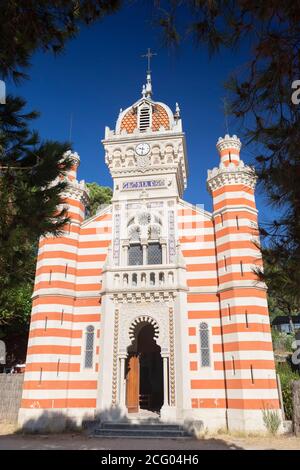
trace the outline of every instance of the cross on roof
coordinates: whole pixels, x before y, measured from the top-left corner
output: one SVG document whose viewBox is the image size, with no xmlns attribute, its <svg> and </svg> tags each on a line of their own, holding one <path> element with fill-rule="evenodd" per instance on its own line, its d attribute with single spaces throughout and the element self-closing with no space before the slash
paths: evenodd
<svg viewBox="0 0 300 470">
<path fill-rule="evenodd" d="M 142 57 L 146 57 L 148 61 L 148 67 L 147 71 L 149 74 L 151 70 L 150 67 L 151 59 L 152 57 L 157 55 L 157 53 L 153 53 L 149 47 L 146 54 L 142 55 Z"/>
</svg>

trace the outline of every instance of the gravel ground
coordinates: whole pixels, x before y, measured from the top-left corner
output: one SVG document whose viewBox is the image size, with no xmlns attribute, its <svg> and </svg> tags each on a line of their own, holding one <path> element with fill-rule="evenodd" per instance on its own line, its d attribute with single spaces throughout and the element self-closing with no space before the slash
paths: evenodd
<svg viewBox="0 0 300 470">
<path fill-rule="evenodd" d="M 7 427 L 0 429 L 0 450 L 25 450 L 29 449 L 38 450 L 73 450 L 129 450 L 133 449 L 140 450 L 231 450 L 239 449 L 258 450 L 270 449 L 279 450 L 300 450 L 300 439 L 293 436 L 277 437 L 231 437 L 224 435 L 209 436 L 198 440 L 192 439 L 143 439 L 111 438 L 100 438 L 90 437 L 84 434 L 72 434 L 24 435 L 19 433 L 15 434 L 12 428 Z"/>
</svg>

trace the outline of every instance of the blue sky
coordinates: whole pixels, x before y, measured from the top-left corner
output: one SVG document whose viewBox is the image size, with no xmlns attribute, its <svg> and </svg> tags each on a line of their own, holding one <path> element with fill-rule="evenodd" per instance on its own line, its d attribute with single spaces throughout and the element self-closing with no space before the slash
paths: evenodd
<svg viewBox="0 0 300 470">
<path fill-rule="evenodd" d="M 207 170 L 218 164 L 218 156 L 215 145 L 218 138 L 226 133 L 222 99 L 226 95 L 223 84 L 233 70 L 243 70 L 245 62 L 245 49 L 235 53 L 225 51 L 210 60 L 205 50 L 194 45 L 191 39 L 184 41 L 178 51 L 173 52 L 164 47 L 159 29 L 152 24 L 150 12 L 141 1 L 127 6 L 118 13 L 89 28 L 83 28 L 77 38 L 69 42 L 64 53 L 56 57 L 48 53 L 38 53 L 33 57 L 29 80 L 16 87 L 11 83 L 7 84 L 8 92 L 22 96 L 27 100 L 29 108 L 40 110 L 41 116 L 34 125 L 44 139 L 69 140 L 71 115 L 72 115 L 72 140 L 74 148 L 81 156 L 79 178 L 90 182 L 95 181 L 103 185 L 111 186 L 111 178 L 104 162 L 104 152 L 100 141 L 104 136 L 104 126 L 114 127 L 120 108 L 125 108 L 141 97 L 141 89 L 146 77 L 146 60 L 140 57 L 150 47 L 158 54 L 152 62 L 153 99 L 165 102 L 174 110 L 175 102 L 179 102 L 187 144 L 190 174 L 184 199 L 195 204 L 204 204 L 206 210 L 211 210 L 211 199 L 206 189 Z M 257 200 L 262 219 L 268 212 L 265 199 L 259 194 Z M 241 135 L 240 124 L 230 121 L 229 133 Z M 241 155 L 245 162 L 251 163 L 253 157 L 245 148 Z"/>
</svg>

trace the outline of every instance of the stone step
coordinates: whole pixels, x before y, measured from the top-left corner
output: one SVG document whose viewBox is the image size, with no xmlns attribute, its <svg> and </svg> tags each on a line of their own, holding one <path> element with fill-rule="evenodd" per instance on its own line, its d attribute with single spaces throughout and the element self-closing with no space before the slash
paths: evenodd
<svg viewBox="0 0 300 470">
<path fill-rule="evenodd" d="M 183 438 L 192 437 L 191 433 L 181 426 L 176 424 L 158 423 L 131 424 L 127 422 L 103 422 L 93 430 L 93 435 L 96 437 L 109 437 L 132 438 Z"/>
<path fill-rule="evenodd" d="M 96 429 L 93 434 L 94 437 L 104 437 L 135 438 L 160 438 L 158 439 L 165 438 L 188 438 L 193 437 L 189 433 L 183 430 L 179 431 L 179 430 L 174 431 L 162 430 L 161 431 L 155 430 L 143 430 L 143 431 L 127 429 L 120 430 L 120 429 L 113 430 L 111 429 Z"/>
<path fill-rule="evenodd" d="M 179 430 L 183 427 L 177 424 L 158 423 L 160 422 L 154 423 L 139 423 L 117 422 L 103 422 L 99 427 L 99 428 L 104 429 L 128 429 L 149 430 L 147 429 L 156 430 L 162 430 L 166 429 L 171 430 Z"/>
</svg>

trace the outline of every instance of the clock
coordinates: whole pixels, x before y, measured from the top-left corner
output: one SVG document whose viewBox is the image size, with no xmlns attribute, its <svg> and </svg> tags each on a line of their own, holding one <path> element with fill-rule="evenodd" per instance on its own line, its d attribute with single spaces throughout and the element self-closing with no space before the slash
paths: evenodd
<svg viewBox="0 0 300 470">
<path fill-rule="evenodd" d="M 148 154 L 150 150 L 150 145 L 147 143 L 141 143 L 136 146 L 135 150 L 138 155 L 143 156 Z"/>
</svg>

